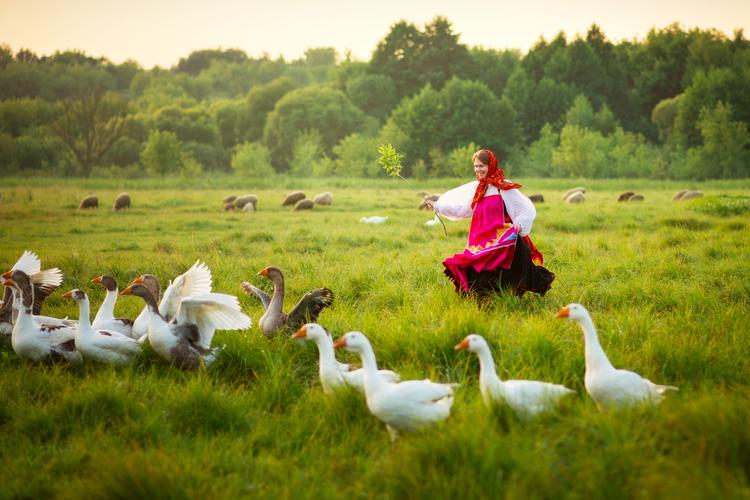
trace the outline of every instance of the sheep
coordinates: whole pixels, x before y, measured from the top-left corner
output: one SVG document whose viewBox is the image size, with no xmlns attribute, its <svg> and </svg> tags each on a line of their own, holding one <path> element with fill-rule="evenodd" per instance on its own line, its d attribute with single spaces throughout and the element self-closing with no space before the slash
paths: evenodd
<svg viewBox="0 0 750 500">
<path fill-rule="evenodd" d="M 544 198 L 542 194 L 534 194 L 527 197 L 534 203 L 544 203 Z"/>
<path fill-rule="evenodd" d="M 333 196 L 331 192 L 325 192 L 314 197 L 314 203 L 318 205 L 331 205 Z"/>
<path fill-rule="evenodd" d="M 586 194 L 586 189 L 582 187 L 577 187 L 567 190 L 563 196 L 563 200 L 565 200 L 572 194 L 577 192 L 581 192 L 582 194 Z"/>
<path fill-rule="evenodd" d="M 250 202 L 257 210 L 257 203 L 258 199 L 256 195 L 250 194 L 246 194 L 235 199 L 234 204 L 235 208 L 242 209 Z"/>
<path fill-rule="evenodd" d="M 689 192 L 689 190 L 679 190 L 674 196 L 672 200 L 673 201 L 677 201 L 681 199 L 685 194 Z"/>
<path fill-rule="evenodd" d="M 570 203 L 580 203 L 584 201 L 585 201 L 585 197 L 583 193 L 583 192 L 578 191 L 571 194 L 565 200 L 565 202 Z"/>
<path fill-rule="evenodd" d="M 255 212 L 256 210 L 256 208 L 254 204 L 252 203 L 248 203 L 244 205 L 242 209 L 243 212 Z"/>
<path fill-rule="evenodd" d="M 237 199 L 237 195 L 230 195 L 223 199 L 223 203 L 225 204 L 232 203 Z"/>
<path fill-rule="evenodd" d="M 224 211 L 234 211 L 235 209 L 235 207 L 234 202 L 226 202 L 224 206 Z"/>
<path fill-rule="evenodd" d="M 131 208 L 131 199 L 128 194 L 123 192 L 118 195 L 113 204 L 112 211 L 118 211 L 127 208 Z"/>
<path fill-rule="evenodd" d="M 704 196 L 702 192 L 698 191 L 688 191 L 687 193 L 683 194 L 683 196 L 678 200 L 682 201 L 685 200 L 689 200 Z"/>
<path fill-rule="evenodd" d="M 626 192 L 619 195 L 619 196 L 617 200 L 619 202 L 627 201 L 636 193 L 632 192 Z"/>
<path fill-rule="evenodd" d="M 78 208 L 81 209 L 94 208 L 98 208 L 98 198 L 95 196 L 91 195 L 86 197 L 81 200 Z"/>
<path fill-rule="evenodd" d="M 294 191 L 296 192 L 291 192 L 286 195 L 282 203 L 282 206 L 286 206 L 295 205 L 299 201 L 306 198 L 306 196 L 303 192 L 299 191 Z"/>
<path fill-rule="evenodd" d="M 633 195 L 629 197 L 627 201 L 644 201 L 644 196 L 640 194 L 633 194 Z"/>
<path fill-rule="evenodd" d="M 314 207 L 314 203 L 313 200 L 307 199 L 302 199 L 298 201 L 297 202 L 292 211 L 308 210 L 312 209 Z"/>
</svg>

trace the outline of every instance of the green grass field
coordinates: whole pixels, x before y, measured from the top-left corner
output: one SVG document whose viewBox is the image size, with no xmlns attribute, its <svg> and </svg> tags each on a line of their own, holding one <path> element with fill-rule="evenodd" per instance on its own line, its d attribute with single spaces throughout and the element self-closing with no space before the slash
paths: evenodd
<svg viewBox="0 0 750 500">
<path fill-rule="evenodd" d="M 238 497 L 493 498 L 750 498 L 750 263 L 750 181 L 687 184 L 662 181 L 578 181 L 522 179 L 525 194 L 543 193 L 532 235 L 557 279 L 546 297 L 497 295 L 482 306 L 458 297 L 442 273 L 442 259 L 464 248 L 469 222 L 448 223 L 448 238 L 439 227 L 424 227 L 431 215 L 417 209 L 417 190 L 439 192 L 466 180 L 264 180 L 257 183 L 217 178 L 158 181 L 0 179 L 0 266 L 6 271 L 26 248 L 38 253 L 45 267 L 58 266 L 65 274 L 64 285 L 47 300 L 45 314 L 77 317 L 77 305 L 60 297 L 72 287 L 87 290 L 96 309 L 104 293 L 88 282 L 98 274 L 111 273 L 123 288 L 136 275 L 150 271 L 165 283 L 201 258 L 213 269 L 214 291 L 236 294 L 255 324 L 263 311 L 259 302 L 241 294 L 239 283 L 245 279 L 270 292 L 270 284 L 255 273 L 271 263 L 286 271 L 288 308 L 311 287 L 328 286 L 335 293 L 335 303 L 319 319 L 335 336 L 358 329 L 370 336 L 381 366 L 401 372 L 402 377 L 461 382 L 450 420 L 391 444 L 384 426 L 368 413 L 363 397 L 351 391 L 327 398 L 318 384 L 316 347 L 280 337 L 268 342 L 255 326 L 245 332 L 219 332 L 213 342 L 227 347 L 211 370 L 195 373 L 172 368 L 149 349 L 130 367 L 36 363 L 19 360 L 8 343 L 0 346 L 0 498 L 234 498 Z M 658 382 L 680 386 L 659 408 L 600 414 L 584 390 L 583 335 L 574 324 L 554 318 L 560 306 L 577 301 L 589 308 L 611 361 Z M 491 342 L 501 377 L 543 380 L 567 385 L 578 393 L 557 412 L 524 424 L 503 408 L 485 409 L 477 386 L 478 362 L 472 354 L 454 352 L 453 346 L 469 333 L 481 333 Z M 295 214 L 279 205 L 285 191 L 299 188 L 311 195 L 332 190 L 335 204 Z M 259 195 L 258 213 L 222 212 L 222 197 L 246 193 Z M 590 189 L 583 205 L 563 205 L 561 193 L 578 184 Z M 119 214 L 109 210 L 115 195 L 124 189 L 133 196 L 133 208 Z M 120 297 L 115 311 L 133 318 L 143 305 L 136 297 Z M 706 198 L 673 204 L 671 197 L 680 188 L 701 188 Z M 99 210 L 77 211 L 77 202 L 91 192 L 101 198 Z M 615 203 L 618 194 L 626 189 L 643 193 L 646 202 Z M 388 222 L 378 227 L 358 223 L 360 216 L 388 215 Z"/>
</svg>

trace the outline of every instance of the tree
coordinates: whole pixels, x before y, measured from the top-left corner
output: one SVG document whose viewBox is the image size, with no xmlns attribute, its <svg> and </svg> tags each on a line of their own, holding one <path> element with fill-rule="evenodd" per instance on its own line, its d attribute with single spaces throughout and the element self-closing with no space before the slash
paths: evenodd
<svg viewBox="0 0 750 500">
<path fill-rule="evenodd" d="M 606 153 L 608 149 L 607 139 L 597 132 L 590 131 L 573 125 L 566 125 L 562 130 L 560 136 L 560 143 L 553 153 L 552 160 L 553 174 L 565 177 L 587 177 L 591 178 L 600 176 L 606 168 Z"/>
<path fill-rule="evenodd" d="M 163 177 L 171 173 L 175 173 L 180 170 L 183 156 L 182 157 L 181 145 L 175 133 L 168 131 L 163 131 L 156 129 L 152 130 L 141 154 L 141 161 L 150 175 L 158 175 Z"/>
<path fill-rule="evenodd" d="M 181 58 L 175 68 L 177 72 L 183 72 L 191 75 L 196 76 L 202 71 L 208 68 L 213 61 L 243 62 L 247 59 L 247 55 L 243 51 L 236 49 L 229 49 L 225 50 L 217 49 L 207 49 L 192 52 L 187 58 Z"/>
<path fill-rule="evenodd" d="M 289 77 L 280 77 L 267 84 L 254 87 L 247 95 L 245 103 L 245 108 L 241 113 L 238 119 L 239 134 L 246 140 L 251 141 L 257 141 L 263 139 L 263 132 L 268 115 L 280 99 L 296 87 L 295 83 Z"/>
<path fill-rule="evenodd" d="M 379 142 L 377 139 L 367 137 L 357 133 L 354 133 L 344 138 L 332 149 L 335 156 L 335 170 L 336 174 L 356 177 L 375 177 L 384 175 L 384 171 L 378 163 L 378 154 L 377 149 Z"/>
<path fill-rule="evenodd" d="M 316 130 L 320 133 L 324 153 L 329 154 L 334 146 L 342 138 L 365 127 L 366 122 L 365 115 L 349 101 L 342 92 L 324 87 L 313 86 L 295 90 L 287 94 L 277 102 L 274 110 L 268 116 L 264 132 L 264 141 L 271 151 L 272 159 L 277 169 L 286 169 L 291 159 L 293 146 L 302 132 Z"/>
<path fill-rule="evenodd" d="M 90 175 L 92 168 L 97 165 L 103 157 L 124 133 L 128 110 L 128 101 L 117 93 L 108 92 L 101 88 L 94 88 L 75 97 L 64 99 L 58 107 L 58 118 L 53 122 L 52 127 L 55 133 L 69 149 L 76 161 L 79 174 L 86 176 Z"/>
<path fill-rule="evenodd" d="M 397 103 L 395 87 L 393 80 L 389 76 L 381 75 L 365 74 L 348 80 L 345 86 L 346 96 L 361 110 L 370 115 L 375 117 L 382 122 L 386 119 L 388 115 Z"/>
<path fill-rule="evenodd" d="M 292 149 L 292 157 L 290 161 L 290 171 L 293 175 L 303 177 L 309 176 L 313 174 L 313 164 L 322 158 L 324 153 L 321 134 L 316 130 L 309 130 L 298 135 L 296 140 Z"/>
<path fill-rule="evenodd" d="M 270 154 L 268 150 L 263 144 L 256 142 L 247 142 L 237 146 L 231 161 L 231 167 L 237 174 L 243 177 L 256 177 L 254 178 L 265 177 L 274 174 L 270 159 Z"/>
</svg>

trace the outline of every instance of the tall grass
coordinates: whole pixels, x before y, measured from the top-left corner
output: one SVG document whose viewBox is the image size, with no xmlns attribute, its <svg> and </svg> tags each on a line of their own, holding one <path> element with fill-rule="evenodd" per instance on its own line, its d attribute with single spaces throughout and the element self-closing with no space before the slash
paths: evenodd
<svg viewBox="0 0 750 500">
<path fill-rule="evenodd" d="M 703 183 L 692 186 L 664 181 L 572 181 L 521 179 L 527 193 L 541 192 L 548 201 L 539 205 L 533 238 L 557 278 L 547 297 L 497 295 L 481 303 L 457 297 L 442 273 L 441 260 L 463 248 L 469 223 L 449 223 L 447 238 L 440 229 L 423 226 L 430 215 L 416 210 L 416 190 L 441 191 L 460 181 L 332 180 L 319 179 L 234 185 L 228 177 L 201 184 L 182 181 L 3 180 L 0 210 L 0 267 L 9 268 L 26 248 L 38 252 L 45 266 L 58 266 L 66 273 L 62 289 L 85 288 L 96 308 L 104 292 L 88 282 L 98 274 L 111 273 L 122 286 L 142 272 L 157 274 L 164 284 L 200 258 L 213 270 L 215 291 L 235 294 L 256 323 L 262 312 L 261 304 L 240 292 L 239 283 L 245 279 L 270 292 L 270 284 L 255 273 L 270 263 L 284 269 L 287 279 L 287 309 L 308 289 L 327 285 L 335 294 L 334 306 L 319 319 L 335 336 L 357 329 L 370 336 L 381 366 L 399 371 L 403 378 L 430 378 L 461 383 L 450 420 L 391 444 L 381 423 L 368 414 L 362 396 L 350 390 L 329 398 L 318 386 L 316 348 L 281 337 L 268 341 L 255 327 L 243 332 L 218 332 L 214 341 L 227 347 L 209 371 L 188 374 L 166 364 L 149 348 L 132 366 L 116 368 L 86 362 L 81 366 L 21 361 L 6 343 L 0 350 L 0 497 L 184 498 L 189 497 L 494 497 L 603 498 L 665 497 L 694 498 L 750 496 L 749 361 L 750 265 L 748 261 L 748 181 Z M 574 300 L 588 306 L 598 327 L 602 343 L 613 364 L 635 370 L 656 381 L 681 387 L 658 408 L 600 414 L 584 392 L 582 332 L 553 316 L 558 308 Z M 483 406 L 477 386 L 478 364 L 475 357 L 452 351 L 463 336 L 476 331 L 490 340 L 501 377 L 538 379 L 565 384 L 578 392 L 558 413 L 521 423 L 503 406 L 490 411 Z M 334 192 L 334 205 L 296 214 L 279 205 L 285 191 Z M 260 199 L 257 213 L 226 213 L 221 210 L 223 196 L 253 191 Z M 47 300 L 45 314 L 76 317 L 78 308 L 56 292 Z M 590 188 L 584 205 L 566 205 L 559 200 L 566 189 L 580 183 Z M 697 186 L 708 195 L 704 199 L 674 204 L 670 199 L 677 189 Z M 133 209 L 115 214 L 107 206 L 123 188 L 133 197 Z M 134 317 L 143 305 L 136 298 L 119 298 L 116 314 Z M 77 211 L 77 200 L 94 191 L 104 206 L 92 211 Z M 628 189 L 644 193 L 645 203 L 615 203 L 618 193 Z M 383 226 L 359 224 L 360 216 L 389 215 Z M 344 352 L 339 359 L 358 362 Z"/>
</svg>

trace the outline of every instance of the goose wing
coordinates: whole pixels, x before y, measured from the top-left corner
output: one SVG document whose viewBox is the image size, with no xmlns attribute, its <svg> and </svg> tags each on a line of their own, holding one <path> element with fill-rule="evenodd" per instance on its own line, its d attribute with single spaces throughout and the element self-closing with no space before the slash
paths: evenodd
<svg viewBox="0 0 750 500">
<path fill-rule="evenodd" d="M 33 252 L 26 250 L 10 270 L 19 270 L 30 276 L 31 275 L 41 271 L 41 262 L 38 256 Z"/>
<path fill-rule="evenodd" d="M 318 288 L 305 294 L 295 306 L 288 315 L 287 322 L 287 326 L 293 330 L 308 322 L 316 322 L 318 316 L 324 308 L 331 305 L 333 301 L 333 294 L 329 288 Z"/>
<path fill-rule="evenodd" d="M 242 312 L 237 297 L 231 295 L 218 293 L 209 293 L 183 298 L 175 318 L 177 325 L 196 325 L 200 336 L 199 345 L 206 349 L 210 348 L 212 338 L 216 329 L 227 330 L 240 330 L 249 328 L 252 323 L 251 319 Z"/>
<path fill-rule="evenodd" d="M 447 384 L 436 383 L 428 380 L 411 380 L 394 384 L 391 387 L 397 397 L 415 401 L 421 403 L 430 403 L 438 401 L 447 397 L 452 396 L 453 392 L 451 385 Z"/>
<path fill-rule="evenodd" d="M 142 347 L 140 343 L 136 340 L 119 333 L 102 330 L 97 331 L 92 343 L 96 348 L 108 350 L 117 352 L 121 354 L 137 354 L 141 352 Z"/>
<path fill-rule="evenodd" d="M 271 300 L 269 296 L 265 292 L 258 288 L 247 282 L 242 282 L 240 286 L 244 292 L 248 295 L 257 297 L 261 302 L 263 306 L 264 310 L 267 310 Z"/>
<path fill-rule="evenodd" d="M 168 321 L 175 317 L 183 299 L 190 296 L 210 293 L 212 289 L 212 275 L 210 270 L 205 263 L 198 260 L 184 273 L 176 278 L 167 288 L 159 305 L 159 311 Z"/>
<path fill-rule="evenodd" d="M 53 268 L 41 271 L 41 261 L 36 253 L 26 250 L 12 268 L 13 271 L 21 271 L 28 275 L 34 290 L 33 314 L 37 315 L 40 314 L 42 304 L 46 297 L 59 287 L 63 280 L 63 273 L 57 268 Z"/>
</svg>

